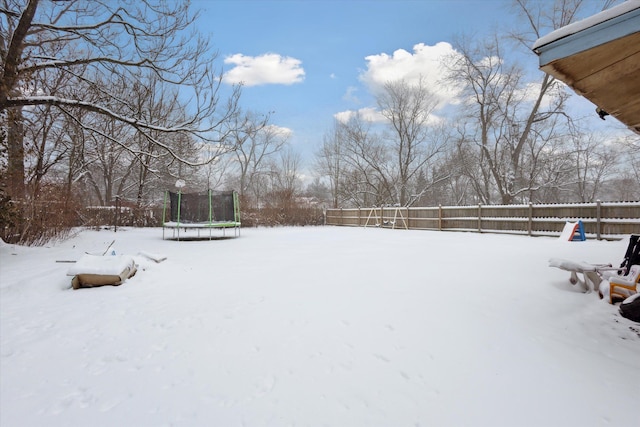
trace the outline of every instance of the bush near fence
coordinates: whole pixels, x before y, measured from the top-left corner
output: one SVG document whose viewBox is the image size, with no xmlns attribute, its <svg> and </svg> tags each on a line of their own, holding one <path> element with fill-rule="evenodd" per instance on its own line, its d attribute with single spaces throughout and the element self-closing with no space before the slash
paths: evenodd
<svg viewBox="0 0 640 427">
<path fill-rule="evenodd" d="M 373 226 L 398 229 L 409 229 L 495 233 L 520 234 L 532 236 L 556 236 L 560 234 L 567 221 L 575 222 L 579 220 L 583 222 L 587 237 L 599 239 L 640 233 L 640 202 L 595 202 L 593 203 L 562 204 L 492 205 L 418 207 L 407 208 L 394 206 L 363 208 L 327 209 L 325 224 L 330 225 L 357 226 Z"/>
<path fill-rule="evenodd" d="M 98 228 L 103 227 L 123 226 L 148 227 L 161 226 L 161 210 L 156 210 L 149 208 L 137 208 L 125 206 L 121 206 L 117 208 L 114 206 L 87 206 L 80 210 L 79 213 L 81 219 L 79 225 Z"/>
<path fill-rule="evenodd" d="M 257 209 L 245 208 L 241 208 L 241 221 L 243 227 L 255 227 L 264 226 L 268 227 L 285 225 L 290 226 L 322 225 L 324 221 L 322 209 L 317 207 L 303 207 L 297 206 L 292 208 L 286 209 L 275 207 L 265 207 Z"/>
<path fill-rule="evenodd" d="M 7 243 L 38 246 L 43 245 L 52 240 L 66 237 L 78 221 L 76 210 L 77 206 L 73 200 L 68 201 L 56 200 L 41 201 L 27 200 L 11 200 L 7 198 L 2 201 L 0 224 L 0 239 Z"/>
</svg>

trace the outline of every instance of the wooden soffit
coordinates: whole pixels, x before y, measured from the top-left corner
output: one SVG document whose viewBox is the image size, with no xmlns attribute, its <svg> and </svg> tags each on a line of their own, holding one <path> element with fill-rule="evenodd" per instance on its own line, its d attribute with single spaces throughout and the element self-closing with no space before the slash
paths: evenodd
<svg viewBox="0 0 640 427">
<path fill-rule="evenodd" d="M 614 9 L 594 16 L 573 27 L 575 32 L 559 30 L 537 41 L 533 49 L 539 57 L 541 69 L 567 84 L 579 94 L 595 104 L 602 118 L 607 114 L 616 118 L 636 133 L 640 134 L 640 1 L 636 0 L 618 6 L 618 15 Z M 607 19 L 602 19 L 603 14 Z"/>
</svg>

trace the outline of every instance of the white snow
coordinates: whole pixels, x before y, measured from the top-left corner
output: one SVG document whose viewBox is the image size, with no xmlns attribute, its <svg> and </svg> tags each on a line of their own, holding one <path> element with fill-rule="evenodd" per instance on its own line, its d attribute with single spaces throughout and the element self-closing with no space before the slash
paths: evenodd
<svg viewBox="0 0 640 427">
<path fill-rule="evenodd" d="M 132 257 L 127 255 L 115 255 L 114 251 L 114 255 L 100 256 L 88 254 L 83 255 L 67 272 L 68 277 L 80 274 L 109 275 L 119 275 L 124 271 L 131 266 L 134 261 Z"/>
<path fill-rule="evenodd" d="M 0 244 L 0 425 L 5 426 L 395 426 L 640 426 L 640 324 L 621 317 L 616 307 L 598 299 L 597 293 L 582 294 L 568 282 L 569 272 L 547 266 L 551 257 L 591 263 L 620 263 L 629 240 L 561 242 L 557 238 L 368 228 L 305 227 L 244 230 L 238 239 L 178 242 L 161 240 L 162 229 L 129 229 L 85 231 L 65 242 L 39 249 Z M 100 253 L 115 239 L 119 254 L 134 256 L 139 272 L 120 286 L 71 290 L 66 260 L 78 260 L 85 252 Z M 157 253 L 167 257 L 159 264 L 138 253 Z"/>
<path fill-rule="evenodd" d="M 549 259 L 549 266 L 559 268 L 567 271 L 586 272 L 596 272 L 599 265 L 581 262 L 573 260 L 569 260 L 554 258 Z"/>
</svg>

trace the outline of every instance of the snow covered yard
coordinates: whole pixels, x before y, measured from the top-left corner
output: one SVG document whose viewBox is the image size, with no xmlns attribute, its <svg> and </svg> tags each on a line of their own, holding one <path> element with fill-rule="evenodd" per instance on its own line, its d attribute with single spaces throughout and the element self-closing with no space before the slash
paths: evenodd
<svg viewBox="0 0 640 427">
<path fill-rule="evenodd" d="M 640 426 L 640 325 L 619 316 L 617 308 L 573 288 L 568 281 L 569 272 L 547 267 L 551 257 L 590 262 L 621 262 L 628 241 L 561 242 L 556 239 L 483 234 L 328 227 L 306 228 L 244 229 L 238 239 L 193 242 L 162 241 L 160 229 L 127 229 L 112 231 L 87 231 L 51 247 L 25 248 L 0 243 L 0 426 L 4 426 L 326 426 Z M 103 252 L 114 239 L 116 253 L 134 255 L 141 251 L 164 254 L 168 260 L 158 264 L 137 255 L 138 274 L 118 287 L 71 290 L 66 260 L 77 260 L 86 252 Z"/>
</svg>

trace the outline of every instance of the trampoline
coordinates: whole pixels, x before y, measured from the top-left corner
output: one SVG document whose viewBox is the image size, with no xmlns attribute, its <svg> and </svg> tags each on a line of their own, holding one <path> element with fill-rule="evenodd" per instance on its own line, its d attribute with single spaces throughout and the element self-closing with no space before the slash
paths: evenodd
<svg viewBox="0 0 640 427">
<path fill-rule="evenodd" d="M 234 191 L 216 192 L 210 190 L 204 193 L 186 193 L 166 191 L 164 201 L 162 224 L 163 228 L 163 239 L 184 240 L 198 240 L 209 239 L 209 240 L 239 236 L 241 224 L 238 193 Z M 222 230 L 222 237 L 213 234 L 213 230 Z M 233 229 L 233 236 L 227 236 L 227 229 Z M 171 230 L 171 238 L 165 235 L 166 229 Z"/>
</svg>

